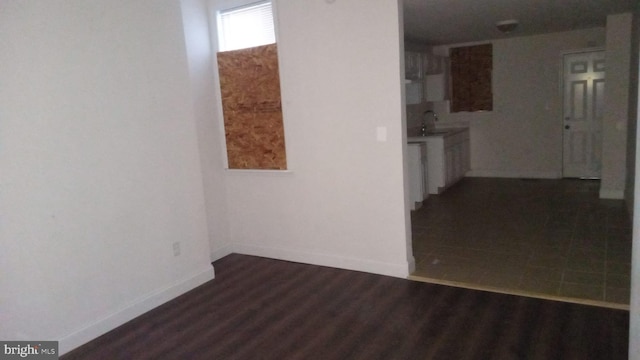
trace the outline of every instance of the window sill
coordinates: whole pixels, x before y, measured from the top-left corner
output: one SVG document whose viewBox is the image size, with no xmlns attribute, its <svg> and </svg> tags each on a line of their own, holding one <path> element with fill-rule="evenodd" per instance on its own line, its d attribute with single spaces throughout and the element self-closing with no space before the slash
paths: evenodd
<svg viewBox="0 0 640 360">
<path fill-rule="evenodd" d="M 292 176 L 294 171 L 288 170 L 281 170 L 263 169 L 265 170 L 257 169 L 232 169 L 226 168 L 224 173 L 228 176 L 266 176 L 270 177 L 287 176 Z"/>
</svg>

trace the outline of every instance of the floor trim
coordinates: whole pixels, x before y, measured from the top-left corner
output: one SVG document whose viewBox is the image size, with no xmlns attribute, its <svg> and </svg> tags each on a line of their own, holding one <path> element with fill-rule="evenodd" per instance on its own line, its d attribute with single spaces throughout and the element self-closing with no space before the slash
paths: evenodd
<svg viewBox="0 0 640 360">
<path fill-rule="evenodd" d="M 518 170 L 501 170 L 479 169 L 469 170 L 465 176 L 470 177 L 484 177 L 507 178 L 520 178 L 543 179 L 558 179 L 562 177 L 560 173 L 552 171 L 540 171 Z"/>
<path fill-rule="evenodd" d="M 624 198 L 624 190 L 610 189 L 601 188 L 599 191 L 599 197 L 602 199 L 608 199 L 623 200 Z"/>
<path fill-rule="evenodd" d="M 111 314 L 83 327 L 64 337 L 59 340 L 59 351 L 61 355 L 102 335 L 135 318 L 211 280 L 215 277 L 213 267 L 209 265 L 203 270 L 175 283 L 156 291 L 136 300 Z"/>
<path fill-rule="evenodd" d="M 630 311 L 630 305 L 602 301 L 574 298 L 530 292 L 519 290 L 511 290 L 500 288 L 475 284 L 437 279 L 414 275 L 409 275 L 408 279 L 413 281 L 457 287 L 475 290 L 527 297 L 556 301 L 609 308 Z"/>
<path fill-rule="evenodd" d="M 339 256 L 332 254 L 315 253 L 304 251 L 298 251 L 284 248 L 268 247 L 245 244 L 233 244 L 233 252 L 240 254 L 264 257 L 275 259 L 338 268 L 349 270 L 359 271 L 401 278 L 406 278 L 415 268 L 415 260 L 411 259 L 403 263 L 392 263 L 369 260 L 369 259 Z"/>
</svg>

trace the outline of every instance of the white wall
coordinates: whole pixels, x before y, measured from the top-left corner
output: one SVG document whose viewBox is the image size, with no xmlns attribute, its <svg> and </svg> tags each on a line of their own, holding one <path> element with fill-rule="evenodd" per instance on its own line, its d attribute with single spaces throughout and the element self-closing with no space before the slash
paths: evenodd
<svg viewBox="0 0 640 360">
<path fill-rule="evenodd" d="M 637 86 L 640 80 L 640 2 L 636 6 L 632 24 L 632 34 L 631 39 L 632 49 L 631 72 L 630 77 L 631 81 L 629 133 L 628 159 L 633 161 L 633 166 L 627 167 L 627 185 L 625 190 L 627 203 L 633 208 L 633 236 L 631 282 L 630 316 L 629 353 L 629 359 L 640 360 L 640 193 L 633 191 L 640 188 L 640 166 L 638 162 L 640 158 L 640 147 L 636 145 L 640 137 L 639 129 L 637 125 L 640 112 L 640 94 Z"/>
<path fill-rule="evenodd" d="M 62 353 L 213 277 L 210 261 L 201 167 L 198 155 L 196 128 L 179 3 L 174 1 L 134 2 L 127 0 L 93 1 L 3 1 L 0 13 L 0 164 L 0 274 L 0 339 L 59 340 Z M 182 254 L 174 258 L 171 244 L 179 240 Z"/>
<path fill-rule="evenodd" d="M 226 171 L 229 229 L 233 251 L 404 277 L 408 275 L 413 262 L 407 230 L 408 210 L 405 202 L 403 156 L 404 142 L 402 92 L 403 80 L 400 8 L 398 0 L 356 0 L 331 2 L 310 0 L 277 1 L 278 41 L 285 135 L 289 172 Z M 376 127 L 386 127 L 387 142 L 376 142 Z"/>
<path fill-rule="evenodd" d="M 595 46 L 605 46 L 605 28 L 583 30 L 497 40 L 493 40 L 493 76 L 494 110 L 490 112 L 467 113 L 467 112 L 446 114 L 438 105 L 440 122 L 438 126 L 457 125 L 469 125 L 471 133 L 471 176 L 488 176 L 554 178 L 561 177 L 562 165 L 562 109 L 560 81 L 561 52 Z M 435 53 L 446 54 L 450 46 L 434 47 Z"/>
<path fill-rule="evenodd" d="M 187 57 L 188 61 L 192 99 L 197 129 L 206 205 L 211 255 L 211 259 L 218 259 L 228 254 L 229 243 L 227 218 L 226 179 L 223 172 L 225 155 L 223 143 L 224 135 L 222 125 L 216 122 L 217 106 L 214 82 L 213 54 L 210 36 L 210 11 L 207 0 L 181 0 Z"/>
<path fill-rule="evenodd" d="M 629 104 L 631 44 L 630 45 L 632 18 L 632 13 L 610 15 L 607 17 L 606 46 L 606 70 L 605 101 L 602 125 L 602 163 L 600 197 L 604 198 L 623 199 L 626 179 L 627 124 L 629 117 Z"/>
<path fill-rule="evenodd" d="M 633 215 L 634 209 L 634 201 L 633 203 L 634 193 L 635 171 L 636 158 L 635 155 L 637 144 L 636 138 L 637 128 L 639 86 L 638 80 L 640 73 L 640 5 L 639 3 L 633 16 L 630 42 L 631 46 L 631 50 L 630 73 L 629 77 L 630 81 L 629 106 L 629 120 L 627 128 L 626 168 L 625 201 L 630 214 Z"/>
</svg>

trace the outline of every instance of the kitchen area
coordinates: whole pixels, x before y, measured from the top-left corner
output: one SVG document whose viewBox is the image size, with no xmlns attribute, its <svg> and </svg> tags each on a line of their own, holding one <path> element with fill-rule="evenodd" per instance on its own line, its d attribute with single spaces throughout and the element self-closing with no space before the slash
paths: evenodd
<svg viewBox="0 0 640 360">
<path fill-rule="evenodd" d="M 437 114 L 449 111 L 449 79 L 450 67 L 448 57 L 436 55 L 427 51 L 405 51 L 405 74 L 408 154 L 407 159 L 409 171 L 411 210 L 417 210 L 430 195 L 440 194 L 465 176 L 470 169 L 470 139 L 468 126 L 439 126 Z"/>
<path fill-rule="evenodd" d="M 406 135 L 411 204 L 412 246 L 417 268 L 410 278 L 414 280 L 625 309 L 629 307 L 632 242 L 632 226 L 628 210 L 634 208 L 628 189 L 633 186 L 633 144 L 637 141 L 627 127 L 637 121 L 629 110 L 628 93 L 633 86 L 628 68 L 633 17 L 623 3 L 616 9 L 584 6 L 579 13 L 555 3 L 537 7 L 535 15 L 524 1 L 494 6 L 470 2 L 462 10 L 449 2 L 428 2 L 408 0 L 404 5 L 405 53 Z M 602 121 L 591 133 L 575 137 L 573 120 L 590 118 L 587 109 L 598 109 L 587 94 L 602 94 L 603 111 L 595 111 L 593 117 Z M 464 9 L 475 21 L 464 24 L 442 20 L 444 14 L 460 14 Z M 577 56 L 584 64 L 605 63 L 606 80 L 596 77 L 603 67 L 570 65 Z M 589 73 L 588 79 L 599 82 L 600 89 L 586 81 L 573 83 L 572 73 Z M 575 27 L 574 17 L 589 13 L 594 21 Z M 585 173 L 574 175 L 572 162 L 585 164 Z M 513 19 L 506 18 L 503 11 L 508 7 Z M 586 140 L 573 147 L 575 138 Z M 606 62 L 599 57 L 604 50 Z"/>
</svg>

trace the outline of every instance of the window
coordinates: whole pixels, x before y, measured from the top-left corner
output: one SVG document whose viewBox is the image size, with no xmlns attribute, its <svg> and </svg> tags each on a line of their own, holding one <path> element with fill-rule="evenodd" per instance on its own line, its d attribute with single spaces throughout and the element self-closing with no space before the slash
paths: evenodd
<svg viewBox="0 0 640 360">
<path fill-rule="evenodd" d="M 491 111 L 493 107 L 492 80 L 492 44 L 485 44 L 476 46 L 460 47 L 450 49 L 451 75 L 451 112 L 474 111 Z"/>
<path fill-rule="evenodd" d="M 226 51 L 242 49 L 275 43 L 275 35 L 272 8 L 271 2 L 259 2 L 218 12 L 218 29 L 219 51 Z"/>
<path fill-rule="evenodd" d="M 243 6 L 219 10 L 216 15 L 219 45 L 217 59 L 222 113 L 224 122 L 228 169 L 287 170 L 280 84 L 277 45 L 275 41 L 275 29 L 271 2 L 262 1 Z"/>
</svg>

